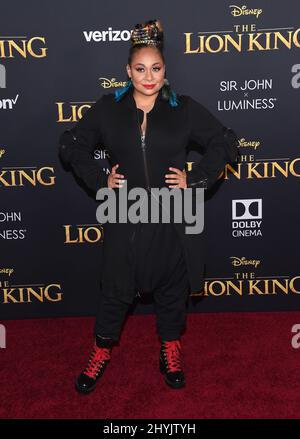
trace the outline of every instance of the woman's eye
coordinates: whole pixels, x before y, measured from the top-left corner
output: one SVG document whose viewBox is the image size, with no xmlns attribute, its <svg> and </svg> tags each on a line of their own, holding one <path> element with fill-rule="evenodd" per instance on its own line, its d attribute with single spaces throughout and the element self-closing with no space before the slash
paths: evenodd
<svg viewBox="0 0 300 439">
<path fill-rule="evenodd" d="M 155 67 L 153 68 L 155 71 L 159 71 L 160 69 L 160 67 Z M 140 72 L 144 70 L 143 68 L 136 68 L 137 71 Z"/>
</svg>

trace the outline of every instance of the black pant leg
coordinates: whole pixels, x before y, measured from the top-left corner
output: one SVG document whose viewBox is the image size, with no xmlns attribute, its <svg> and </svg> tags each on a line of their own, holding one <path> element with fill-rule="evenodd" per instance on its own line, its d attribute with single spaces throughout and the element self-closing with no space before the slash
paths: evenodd
<svg viewBox="0 0 300 439">
<path fill-rule="evenodd" d="M 153 294 L 156 314 L 156 326 L 158 335 L 160 336 L 162 340 L 171 340 L 179 338 L 186 325 L 186 312 L 187 302 L 189 295 L 189 282 L 185 262 L 183 259 L 182 261 L 168 281 L 168 282 L 156 289 Z"/>
<path fill-rule="evenodd" d="M 122 326 L 129 308 L 130 304 L 122 301 L 109 295 L 105 295 L 105 291 L 101 290 L 100 292 L 98 310 L 94 327 L 94 335 L 98 334 L 104 337 L 109 337 L 115 340 L 115 341 L 119 341 Z"/>
</svg>

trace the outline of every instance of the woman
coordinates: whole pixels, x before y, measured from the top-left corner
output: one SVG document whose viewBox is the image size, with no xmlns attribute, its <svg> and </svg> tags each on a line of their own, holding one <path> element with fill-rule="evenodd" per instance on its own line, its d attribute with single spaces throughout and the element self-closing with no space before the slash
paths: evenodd
<svg viewBox="0 0 300 439">
<path fill-rule="evenodd" d="M 127 66 L 128 84 L 125 88 L 104 95 L 89 109 L 72 129 L 64 132 L 60 139 L 60 154 L 63 161 L 71 164 L 73 170 L 95 194 L 101 187 L 113 189 L 117 198 L 126 180 L 127 188 L 144 188 L 149 191 L 153 188 L 178 188 L 182 190 L 188 188 L 209 188 L 215 183 L 226 164 L 237 160 L 238 152 L 236 135 L 232 130 L 223 126 L 207 109 L 190 97 L 176 94 L 170 87 L 165 75 L 165 63 L 163 53 L 163 31 L 159 20 L 151 20 L 145 23 L 136 25 L 131 34 L 131 45 Z M 157 332 L 161 339 L 159 362 L 166 383 L 173 388 L 181 388 L 186 384 L 182 364 L 180 335 L 185 325 L 187 299 L 190 291 L 199 291 L 203 285 L 204 243 L 203 234 L 185 234 L 184 229 L 185 223 L 159 223 L 118 223 L 108 222 L 104 224 L 105 234 L 103 248 L 104 261 L 102 269 L 100 302 L 94 329 L 94 346 L 86 367 L 76 380 L 76 389 L 83 394 L 94 390 L 110 359 L 112 347 L 119 339 L 121 328 L 130 304 L 138 292 L 153 292 L 157 321 Z M 205 149 L 201 162 L 190 171 L 185 170 L 187 147 L 190 142 L 195 142 Z M 109 153 L 112 169 L 108 177 L 93 158 L 93 151 L 100 143 Z M 150 207 L 151 196 L 144 201 Z"/>
</svg>

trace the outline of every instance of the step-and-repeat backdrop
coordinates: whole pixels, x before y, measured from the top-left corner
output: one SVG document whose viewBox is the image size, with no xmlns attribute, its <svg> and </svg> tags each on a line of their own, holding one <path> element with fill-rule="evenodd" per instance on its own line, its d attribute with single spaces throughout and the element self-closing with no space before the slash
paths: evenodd
<svg viewBox="0 0 300 439">
<path fill-rule="evenodd" d="M 1 6 L 0 57 L 0 313 L 0 319 L 94 315 L 101 271 L 101 250 L 105 239 L 102 227 L 96 220 L 97 202 L 73 174 L 64 168 L 58 157 L 58 139 L 61 132 L 73 125 L 100 96 L 126 84 L 126 67 L 129 45 L 130 31 L 136 23 L 155 18 L 161 19 L 165 34 L 166 75 L 174 89 L 201 102 L 225 125 L 233 128 L 239 136 L 241 159 L 234 169 L 227 164 L 216 187 L 206 198 L 205 219 L 207 254 L 205 288 L 190 297 L 188 310 L 192 312 L 225 311 L 300 310 L 299 223 L 300 129 L 300 3 L 295 1 L 275 2 L 259 0 L 245 2 L 217 1 L 179 1 L 165 2 L 154 0 L 148 5 L 138 0 L 107 2 L 97 0 L 60 2 L 8 2 Z M 151 298 L 144 296 L 132 306 L 130 313 L 153 313 Z M 100 145 L 94 152 L 100 168 L 110 171 L 106 149 Z M 198 151 L 191 151 L 188 157 L 188 167 L 201 158 Z"/>
</svg>

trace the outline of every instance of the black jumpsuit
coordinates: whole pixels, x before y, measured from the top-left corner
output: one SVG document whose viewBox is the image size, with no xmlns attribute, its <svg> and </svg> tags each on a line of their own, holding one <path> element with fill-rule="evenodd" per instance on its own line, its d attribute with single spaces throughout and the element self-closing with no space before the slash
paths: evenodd
<svg viewBox="0 0 300 439">
<path fill-rule="evenodd" d="M 107 224 L 103 246 L 105 256 L 102 266 L 100 301 L 94 330 L 96 334 L 111 337 L 118 340 L 124 317 L 137 292 L 153 292 L 157 316 L 157 327 L 159 335 L 165 339 L 178 338 L 183 327 L 185 315 L 185 306 L 189 288 L 194 292 L 203 287 L 204 251 L 204 233 L 189 235 L 184 232 L 184 224 L 175 225 L 170 223 L 148 223 L 143 224 Z M 233 131 L 225 127 L 204 107 L 189 96 L 181 95 L 179 106 L 171 108 L 168 102 L 164 101 L 161 89 L 154 106 L 147 116 L 147 158 L 151 187 L 156 188 L 166 187 L 165 176 L 170 166 L 182 170 L 185 166 L 187 155 L 187 147 L 191 141 L 203 147 L 204 153 L 200 163 L 187 173 L 187 187 L 202 187 L 203 181 L 208 189 L 216 182 L 226 163 L 231 163 L 237 160 L 238 153 L 237 140 Z M 140 145 L 139 120 L 136 113 L 137 109 L 131 89 L 120 102 L 115 102 L 113 94 L 104 95 L 89 109 L 72 129 L 64 132 L 60 138 L 60 155 L 64 162 L 71 164 L 76 175 L 84 181 L 87 186 L 97 194 L 99 188 L 107 188 L 107 176 L 99 167 L 93 157 L 94 148 L 101 143 L 108 150 L 112 167 L 118 162 L 121 166 L 116 170 L 128 179 L 128 188 L 145 187 L 145 162 Z M 116 195 L 120 192 L 115 188 Z"/>
<path fill-rule="evenodd" d="M 136 228 L 132 242 L 134 273 L 134 281 L 131 287 L 139 296 L 144 293 L 153 293 L 156 316 L 157 331 L 162 340 L 169 340 L 178 339 L 185 325 L 185 314 L 189 283 L 183 250 L 176 232 L 172 224 L 159 222 L 157 223 L 139 223 Z M 118 340 L 120 335 L 121 327 L 129 306 L 118 298 L 106 297 L 105 291 L 101 290 L 100 301 L 93 334 L 98 334 Z M 140 126 L 143 126 L 137 114 Z M 150 213 L 150 202 L 148 206 Z"/>
</svg>

